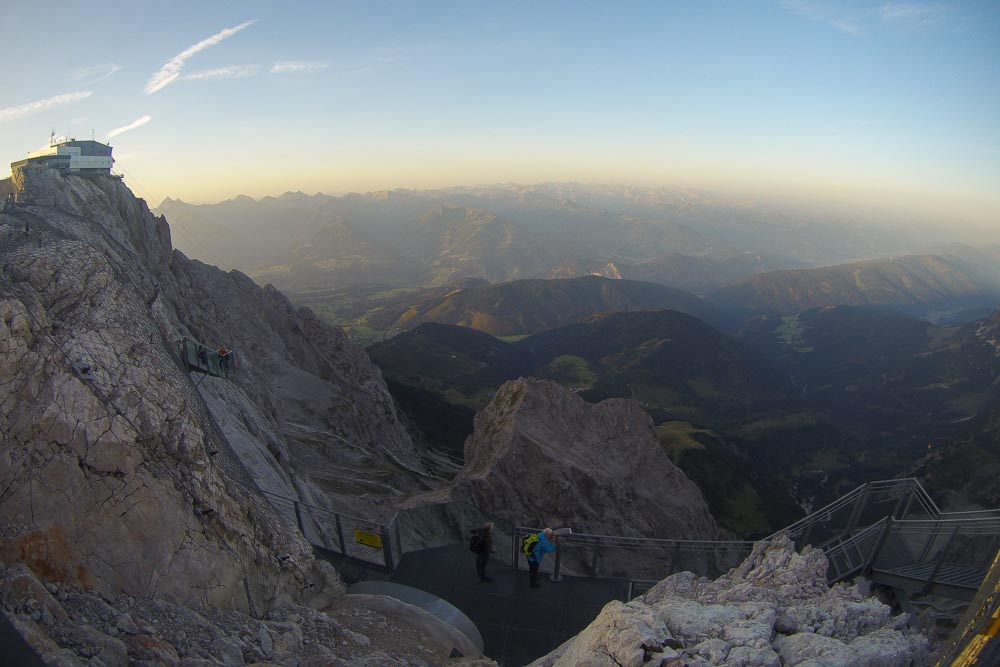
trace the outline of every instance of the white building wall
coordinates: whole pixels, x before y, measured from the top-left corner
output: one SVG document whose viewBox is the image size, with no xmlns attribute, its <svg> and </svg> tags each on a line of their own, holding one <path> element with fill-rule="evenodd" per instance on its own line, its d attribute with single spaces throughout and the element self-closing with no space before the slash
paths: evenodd
<svg viewBox="0 0 1000 667">
<path fill-rule="evenodd" d="M 83 169 L 110 169 L 114 162 L 113 158 L 106 156 L 82 156 L 77 154 L 71 156 L 70 165 L 70 170 Z"/>
</svg>

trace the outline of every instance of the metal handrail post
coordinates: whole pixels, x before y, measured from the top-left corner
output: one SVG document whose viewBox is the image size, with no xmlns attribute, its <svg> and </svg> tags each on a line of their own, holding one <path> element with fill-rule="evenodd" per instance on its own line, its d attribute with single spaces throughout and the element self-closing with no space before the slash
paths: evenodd
<svg viewBox="0 0 1000 667">
<path fill-rule="evenodd" d="M 847 524 L 846 531 L 850 532 L 854 530 L 859 522 L 868 500 L 870 489 L 870 483 L 865 483 L 864 489 L 853 510 Z"/>
<path fill-rule="evenodd" d="M 338 538 L 340 549 L 342 554 L 346 555 L 346 545 L 342 525 L 341 517 L 339 513 L 335 514 L 335 522 Z"/>
<path fill-rule="evenodd" d="M 954 539 L 961 530 L 962 526 L 960 524 L 955 526 L 950 535 L 948 541 L 938 554 L 937 562 L 924 587 L 922 593 L 927 595 L 933 587 L 934 580 L 939 573 L 944 564 L 946 558 Z"/>
<path fill-rule="evenodd" d="M 553 572 L 550 578 L 551 581 L 556 582 L 560 582 L 562 579 L 560 571 L 561 569 L 561 547 L 560 540 L 556 539 L 555 556 L 555 562 Z"/>
<path fill-rule="evenodd" d="M 900 519 L 904 519 L 908 516 L 915 494 L 915 490 L 911 490 L 911 492 L 907 495 L 905 504 L 899 517 L 896 517 Z"/>
<path fill-rule="evenodd" d="M 400 552 L 400 557 L 404 556 L 403 543 L 401 538 L 400 519 L 400 515 L 397 513 L 392 522 L 391 525 L 393 525 L 395 529 L 396 546 Z"/>
<path fill-rule="evenodd" d="M 891 517 L 896 518 L 901 518 L 900 513 L 901 510 L 905 512 L 905 507 L 908 507 L 909 501 L 912 497 L 913 492 L 911 488 L 907 493 L 900 495 L 892 511 Z"/>
<path fill-rule="evenodd" d="M 936 542 L 938 537 L 940 536 L 941 522 L 939 521 L 935 523 L 935 525 L 929 539 L 925 544 L 918 558 L 917 562 L 925 562 L 932 547 Z"/>
<path fill-rule="evenodd" d="M 880 532 L 876 542 L 867 559 L 864 565 L 863 572 L 867 574 L 870 573 L 885 542 L 893 526 L 894 520 L 892 517 L 887 517 Z"/>
<path fill-rule="evenodd" d="M 387 529 L 384 525 L 380 530 L 383 552 L 384 561 L 386 566 L 390 571 L 394 569 L 390 537 Z"/>
</svg>

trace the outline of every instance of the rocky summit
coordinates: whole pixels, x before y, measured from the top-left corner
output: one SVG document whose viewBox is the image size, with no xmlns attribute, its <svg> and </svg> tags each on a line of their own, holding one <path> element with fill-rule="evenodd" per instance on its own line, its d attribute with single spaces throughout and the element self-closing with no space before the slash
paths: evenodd
<svg viewBox="0 0 1000 667">
<path fill-rule="evenodd" d="M 610 399 L 593 405 L 553 381 L 522 378 L 503 384 L 488 406 L 475 416 L 475 431 L 465 442 L 465 465 L 453 482 L 451 495 L 507 519 L 535 526 L 569 527 L 580 533 L 692 540 L 717 540 L 721 535 L 698 488 L 672 463 L 655 436 L 652 420 L 633 399 Z M 640 564 L 632 556 L 603 560 L 604 575 L 635 573 Z M 687 554 L 683 567 L 705 568 L 696 555 Z"/>
<path fill-rule="evenodd" d="M 344 585 L 329 563 L 317 561 L 289 515 L 278 512 L 261 493 L 382 516 L 390 513 L 393 500 L 430 483 L 378 372 L 361 350 L 306 310 L 295 311 L 277 289 L 260 287 L 238 272 L 223 273 L 172 250 L 168 226 L 116 178 L 64 176 L 52 170 L 28 169 L 14 173 L 20 203 L 5 206 L 0 216 L 0 561 L 14 574 L 2 587 L 36 589 L 35 603 L 5 600 L 7 611 L 28 613 L 20 622 L 21 635 L 52 640 L 32 643 L 42 655 L 69 646 L 79 657 L 95 656 L 93 642 L 62 637 L 53 622 L 66 618 L 56 607 L 41 615 L 49 602 L 32 578 L 56 589 L 104 599 L 150 600 L 190 612 L 227 609 L 254 619 L 289 605 L 318 610 L 344 604 Z M 191 374 L 180 360 L 178 342 L 185 338 L 234 351 L 228 378 Z M 128 660 L 141 659 L 129 648 Z"/>
<path fill-rule="evenodd" d="M 532 667 L 610 666 L 765 667 L 798 666 L 906 667 L 927 662 L 928 643 L 924 637 L 907 629 L 907 614 L 894 616 L 890 608 L 869 594 L 863 586 L 839 584 L 831 588 L 826 583 L 827 560 L 822 551 L 807 547 L 800 555 L 789 538 L 780 536 L 769 542 L 758 542 L 745 562 L 714 581 L 684 571 L 666 578 L 640 598 L 627 603 L 610 602 L 590 626 L 550 654 L 532 663 Z"/>
</svg>

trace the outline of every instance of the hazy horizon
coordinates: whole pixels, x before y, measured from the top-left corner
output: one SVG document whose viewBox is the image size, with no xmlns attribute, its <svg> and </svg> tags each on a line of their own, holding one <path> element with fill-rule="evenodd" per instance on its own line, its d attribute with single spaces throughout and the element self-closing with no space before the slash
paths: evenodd
<svg viewBox="0 0 1000 667">
<path fill-rule="evenodd" d="M 27 4 L 0 7 L 0 36 L 25 62 L 7 72 L 0 96 L 0 153 L 8 163 L 45 144 L 50 131 L 110 141 L 127 184 L 155 204 L 167 197 L 193 202 L 217 202 L 240 195 L 275 196 L 287 191 L 342 193 L 506 183 L 580 182 L 697 189 L 757 198 L 787 197 L 824 206 L 862 208 L 988 231 L 1000 223 L 1000 45 L 1000 5 L 990 2 L 947 3 L 777 0 L 757 3 L 643 3 L 621 8 L 563 3 L 493 7 L 455 3 L 345 3 L 284 9 L 256 1 L 229 7 L 184 2 L 169 7 Z M 50 25 L 55 15 L 66 38 L 47 41 L 43 50 L 27 26 Z"/>
</svg>

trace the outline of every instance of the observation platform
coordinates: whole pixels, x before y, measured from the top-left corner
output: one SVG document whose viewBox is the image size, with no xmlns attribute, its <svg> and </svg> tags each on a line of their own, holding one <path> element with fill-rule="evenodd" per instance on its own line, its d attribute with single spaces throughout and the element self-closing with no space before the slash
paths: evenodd
<svg viewBox="0 0 1000 667">
<path fill-rule="evenodd" d="M 438 596 L 456 607 L 475 623 L 483 639 L 485 654 L 504 666 L 513 667 L 526 664 L 548 653 L 589 625 L 610 600 L 626 601 L 630 583 L 625 579 L 580 577 L 563 574 L 560 582 L 552 582 L 544 571 L 538 588 L 530 588 L 527 569 L 518 571 L 494 558 L 487 566 L 487 573 L 493 582 L 481 582 L 476 572 L 475 556 L 464 543 L 406 553 L 389 577 L 390 581 L 421 589 Z M 552 567 L 551 554 L 542 565 Z"/>
</svg>

